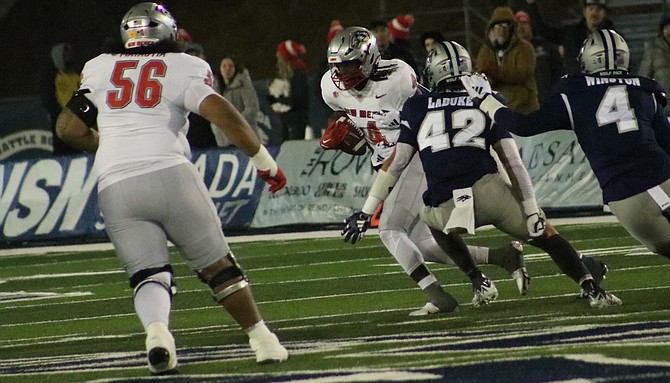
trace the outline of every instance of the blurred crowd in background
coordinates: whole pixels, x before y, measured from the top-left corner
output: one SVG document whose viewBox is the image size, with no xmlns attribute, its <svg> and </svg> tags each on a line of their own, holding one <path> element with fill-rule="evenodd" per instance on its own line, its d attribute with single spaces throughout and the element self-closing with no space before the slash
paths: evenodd
<svg viewBox="0 0 670 383">
<path fill-rule="evenodd" d="M 562 75 L 579 72 L 576 59 L 581 43 L 590 31 L 601 28 L 614 29 L 626 37 L 626 31 L 617 30 L 616 19 L 608 14 L 610 7 L 607 0 L 579 0 L 579 12 L 559 23 L 546 17 L 551 1 L 520 0 L 507 2 L 503 6 L 492 7 L 477 45 L 467 44 L 466 34 L 456 34 L 447 27 L 424 30 L 417 29 L 422 17 L 429 17 L 420 11 L 376 18 L 372 12 L 367 24 L 359 25 L 370 29 L 376 37 L 383 58 L 397 58 L 407 62 L 414 70 L 422 83 L 423 62 L 434 40 L 455 40 L 470 48 L 470 53 L 475 61 L 475 70 L 486 74 L 496 89 L 506 97 L 512 109 L 527 113 L 537 109 L 553 85 Z M 333 19 L 318 32 L 323 36 L 323 44 L 312 46 L 296 39 L 276 39 L 275 63 L 243 62 L 244 50 L 253 48 L 254 42 L 222 52 L 218 46 L 215 54 L 210 54 L 200 28 L 180 24 L 179 38 L 185 52 L 200 57 L 209 63 L 214 73 L 216 90 L 234 104 L 256 131 L 263 142 L 276 145 L 287 140 L 315 139 L 319 137 L 330 111 L 321 99 L 318 80 L 328 68 L 325 58 L 327 44 L 339 30 L 352 25 L 343 19 Z M 41 84 L 41 102 L 53 121 L 78 85 L 78 74 L 86 58 L 80 56 L 76 43 L 67 41 L 54 44 L 50 49 L 52 69 Z M 659 0 L 656 36 L 645 43 L 643 56 L 631 64 L 632 72 L 657 79 L 665 88 L 670 87 L 670 17 L 666 14 L 664 2 Z M 198 116 L 190 116 L 191 127 L 188 138 L 193 148 L 222 147 L 231 145 L 220 131 Z M 54 155 L 68 154 L 74 152 L 54 136 Z M 310 63 L 313 50 L 324 59 Z M 258 70 L 260 64 L 274 69 L 270 72 Z M 175 7 L 174 16 L 180 21 L 179 7 Z M 273 39 L 272 34 L 264 34 L 258 38 Z M 110 40 L 101 45 L 102 51 Z"/>
</svg>

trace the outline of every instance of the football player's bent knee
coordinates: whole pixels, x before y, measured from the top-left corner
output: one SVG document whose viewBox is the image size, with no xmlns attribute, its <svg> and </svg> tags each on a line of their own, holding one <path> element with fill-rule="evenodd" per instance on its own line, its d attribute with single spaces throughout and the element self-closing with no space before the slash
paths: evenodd
<svg viewBox="0 0 670 383">
<path fill-rule="evenodd" d="M 409 236 L 404 231 L 396 230 L 380 230 L 379 235 L 380 239 L 387 249 L 392 253 L 394 253 L 399 245 L 404 239 L 409 240 Z"/>
<path fill-rule="evenodd" d="M 199 278 L 211 288 L 214 300 L 219 303 L 238 291 L 248 287 L 248 280 L 243 271 L 237 262 L 232 252 L 229 252 L 224 259 L 218 261 L 197 273 Z"/>
<path fill-rule="evenodd" d="M 547 220 L 546 222 L 545 220 L 545 230 L 544 232 L 546 237 L 550 237 L 559 234 L 559 233 L 551 223 Z"/>
<path fill-rule="evenodd" d="M 379 235 L 382 242 L 387 249 L 393 256 L 406 273 L 409 275 L 418 267 L 424 263 L 423 258 L 417 246 L 411 241 L 409 237 L 404 231 L 396 230 L 384 230 L 379 232 Z"/>
<path fill-rule="evenodd" d="M 170 299 L 177 291 L 176 284 L 174 279 L 173 272 L 171 265 L 166 265 L 161 267 L 155 268 L 144 269 L 136 273 L 130 277 L 130 285 L 134 290 L 133 295 L 137 295 L 138 291 L 144 286 L 151 283 L 154 283 L 159 285 L 166 289 L 170 295 Z"/>
</svg>

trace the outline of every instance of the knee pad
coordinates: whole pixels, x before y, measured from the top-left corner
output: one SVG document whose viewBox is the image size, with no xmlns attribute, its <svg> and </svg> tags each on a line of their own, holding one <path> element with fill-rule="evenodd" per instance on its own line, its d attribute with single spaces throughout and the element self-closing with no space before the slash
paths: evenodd
<svg viewBox="0 0 670 383">
<path fill-rule="evenodd" d="M 225 256 L 233 265 L 219 270 L 212 278 L 208 280 L 204 279 L 200 273 L 198 275 L 201 280 L 209 286 L 212 291 L 213 298 L 218 304 L 234 293 L 248 286 L 248 280 L 231 251 Z M 241 280 L 235 281 L 241 277 Z"/>
<path fill-rule="evenodd" d="M 130 287 L 134 289 L 133 294 L 135 296 L 141 287 L 149 283 L 154 283 L 158 284 L 166 289 L 170 295 L 170 298 L 177 293 L 177 289 L 171 265 L 170 264 L 161 267 L 155 268 L 144 269 L 136 273 L 129 278 Z"/>
</svg>

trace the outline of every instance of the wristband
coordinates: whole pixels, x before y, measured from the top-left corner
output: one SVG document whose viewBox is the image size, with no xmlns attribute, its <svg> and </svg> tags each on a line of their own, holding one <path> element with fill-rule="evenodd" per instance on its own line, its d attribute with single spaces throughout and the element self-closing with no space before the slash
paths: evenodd
<svg viewBox="0 0 670 383">
<path fill-rule="evenodd" d="M 365 203 L 361 211 L 366 214 L 371 215 L 373 215 L 379 205 L 383 201 L 377 197 L 375 197 L 371 195 L 369 195 L 365 202 Z"/>
<path fill-rule="evenodd" d="M 373 214 L 379 204 L 387 198 L 392 188 L 397 183 L 398 177 L 396 177 L 384 170 L 380 170 L 372 186 L 362 211 L 367 214 Z"/>
<path fill-rule="evenodd" d="M 277 171 L 277 164 L 267 150 L 266 147 L 261 144 L 259 149 L 257 153 L 250 158 L 254 166 L 259 170 L 269 170 L 271 176 L 276 175 Z"/>
<path fill-rule="evenodd" d="M 506 107 L 501 103 L 492 95 L 488 94 L 481 103 L 480 108 L 483 112 L 484 111 L 493 121 L 495 113 L 501 108 Z"/>
<path fill-rule="evenodd" d="M 524 209 L 524 213 L 529 216 L 533 214 L 539 213 L 539 208 L 538 208 L 536 200 L 531 200 L 521 201 Z"/>
</svg>

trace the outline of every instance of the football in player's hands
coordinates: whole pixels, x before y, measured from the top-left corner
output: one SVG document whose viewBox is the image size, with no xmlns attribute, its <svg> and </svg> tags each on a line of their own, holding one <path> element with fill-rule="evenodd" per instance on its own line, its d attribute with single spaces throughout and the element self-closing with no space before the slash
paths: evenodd
<svg viewBox="0 0 670 383">
<path fill-rule="evenodd" d="M 364 134 L 348 116 L 343 112 L 336 112 L 328 119 L 328 124 L 320 140 L 320 146 L 326 150 L 340 150 L 352 155 L 362 155 L 366 153 L 366 142 Z"/>
</svg>

